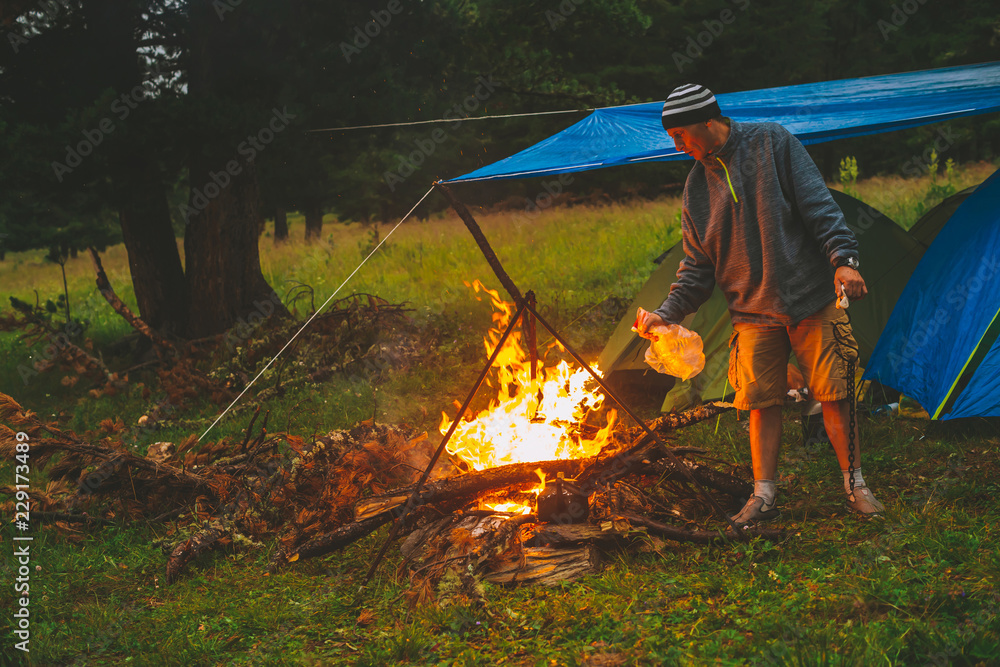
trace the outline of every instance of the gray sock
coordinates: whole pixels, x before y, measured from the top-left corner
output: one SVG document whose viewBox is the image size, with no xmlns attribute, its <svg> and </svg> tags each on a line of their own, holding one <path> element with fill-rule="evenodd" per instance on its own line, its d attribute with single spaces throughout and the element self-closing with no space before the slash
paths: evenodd
<svg viewBox="0 0 1000 667">
<path fill-rule="evenodd" d="M 866 485 L 861 472 L 861 467 L 854 468 L 854 487 L 858 488 Z M 842 470 L 845 493 L 850 494 L 850 475 L 848 470 Z"/>
<path fill-rule="evenodd" d="M 772 480 L 755 480 L 754 485 L 754 495 L 764 499 L 764 508 L 769 508 L 775 504 L 776 490 L 776 483 Z"/>
</svg>

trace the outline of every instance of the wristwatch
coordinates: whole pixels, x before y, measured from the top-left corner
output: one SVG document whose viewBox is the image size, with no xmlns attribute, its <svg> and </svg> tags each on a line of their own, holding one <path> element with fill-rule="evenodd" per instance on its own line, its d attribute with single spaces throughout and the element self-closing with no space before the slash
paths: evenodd
<svg viewBox="0 0 1000 667">
<path fill-rule="evenodd" d="M 841 258 L 837 263 L 837 269 L 843 266 L 847 266 L 855 270 L 859 270 L 860 266 L 859 260 L 855 257 L 851 256 L 852 257 Z"/>
</svg>

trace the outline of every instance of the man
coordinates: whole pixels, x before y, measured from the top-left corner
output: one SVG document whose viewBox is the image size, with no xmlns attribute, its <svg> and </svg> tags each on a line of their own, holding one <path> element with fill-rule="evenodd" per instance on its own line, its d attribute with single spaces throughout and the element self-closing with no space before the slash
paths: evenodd
<svg viewBox="0 0 1000 667">
<path fill-rule="evenodd" d="M 867 516 L 884 510 L 861 476 L 859 444 L 856 431 L 851 453 L 849 433 L 849 400 L 853 400 L 854 378 L 845 377 L 848 362 L 857 358 L 856 347 L 845 312 L 836 308 L 837 298 L 862 299 L 868 291 L 859 270 L 857 241 L 828 191 L 821 174 L 799 141 L 776 123 L 738 123 L 722 116 L 714 95 L 703 86 L 690 84 L 675 88 L 664 104 L 661 123 L 679 149 L 696 160 L 684 188 L 682 226 L 685 255 L 666 301 L 656 310 L 639 319 L 640 333 L 659 323 L 678 323 L 705 302 L 717 283 L 726 297 L 735 330 L 730 341 L 729 381 L 736 391 L 736 409 L 750 411 L 749 427 L 755 484 L 754 494 L 733 520 L 738 527 L 778 517 L 775 482 L 781 431 L 781 412 L 786 394 L 786 366 L 790 351 L 794 351 L 811 392 L 823 407 L 824 424 L 841 466 L 849 507 Z M 853 465 L 853 492 L 849 472 Z"/>
</svg>

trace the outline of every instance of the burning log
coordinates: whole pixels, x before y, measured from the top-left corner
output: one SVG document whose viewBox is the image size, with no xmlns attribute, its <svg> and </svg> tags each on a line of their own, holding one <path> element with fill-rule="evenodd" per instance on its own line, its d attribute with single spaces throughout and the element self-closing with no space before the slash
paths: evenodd
<svg viewBox="0 0 1000 667">
<path fill-rule="evenodd" d="M 575 459 L 513 464 L 470 473 L 456 477 L 450 477 L 426 484 L 421 493 L 420 504 L 434 503 L 446 500 L 471 502 L 490 492 L 504 489 L 511 490 L 537 485 L 539 478 L 537 471 L 553 476 L 561 472 L 573 478 L 596 461 L 598 457 L 587 459 Z M 413 487 L 406 487 L 382 496 L 377 496 L 360 501 L 355 507 L 355 520 L 359 521 L 384 514 L 393 519 L 393 511 L 403 506 L 409 500 Z"/>
<path fill-rule="evenodd" d="M 585 458 L 512 464 L 469 473 L 458 477 L 451 477 L 427 484 L 421 493 L 421 504 L 434 503 L 444 499 L 457 500 L 470 500 L 494 490 L 518 488 L 538 482 L 538 470 L 551 479 L 561 472 L 585 485 L 589 481 L 610 483 L 644 468 L 664 455 L 647 437 L 643 437 L 629 449 L 623 452 Z M 707 404 L 676 415 L 668 415 L 653 421 L 649 426 L 665 436 L 672 430 L 697 423 L 728 410 L 729 405 Z M 403 506 L 412 494 L 412 486 L 361 500 L 355 507 L 355 521 L 361 521 Z M 698 481 L 710 487 L 738 497 L 748 495 L 752 485 L 704 466 L 692 464 L 691 469 Z M 676 447 L 671 450 L 678 457 L 693 451 L 688 447 Z"/>
<path fill-rule="evenodd" d="M 624 452 L 588 458 L 513 464 L 443 479 L 427 484 L 421 492 L 420 505 L 427 506 L 446 504 L 459 507 L 469 506 L 488 494 L 501 490 L 511 492 L 535 485 L 540 471 L 550 478 L 560 473 L 578 480 L 578 485 L 590 492 L 609 485 L 621 478 L 643 472 L 657 472 L 650 464 L 665 455 L 655 443 L 639 444 Z M 401 515 L 412 492 L 411 486 L 359 501 L 356 505 L 354 520 L 316 537 L 287 555 L 278 554 L 272 562 L 272 569 L 288 561 L 324 555 L 344 547 L 366 536 Z M 692 462 L 687 462 L 690 472 L 705 486 L 739 498 L 747 496 L 752 486 L 732 476 Z M 672 423 L 692 423 L 711 416 L 719 411 L 717 407 L 713 409 L 697 408 L 695 413 Z M 673 470 L 667 473 L 667 478 L 685 482 L 688 478 L 679 471 Z M 677 453 L 686 454 L 691 448 L 672 448 Z"/>
</svg>

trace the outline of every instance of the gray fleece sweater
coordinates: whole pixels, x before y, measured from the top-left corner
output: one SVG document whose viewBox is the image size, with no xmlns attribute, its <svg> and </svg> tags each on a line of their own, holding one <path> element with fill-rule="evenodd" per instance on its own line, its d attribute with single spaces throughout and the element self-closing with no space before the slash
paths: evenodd
<svg viewBox="0 0 1000 667">
<path fill-rule="evenodd" d="M 712 155 L 696 163 L 687 178 L 683 198 L 682 231 L 685 254 L 668 297 L 655 312 L 669 323 L 678 323 L 706 301 L 717 283 L 726 297 L 733 322 L 790 326 L 819 310 L 834 299 L 833 279 L 835 267 L 842 258 L 858 256 L 857 241 L 829 192 L 819 171 L 799 140 L 777 123 L 740 123 L 732 121 L 729 139 Z"/>
</svg>

